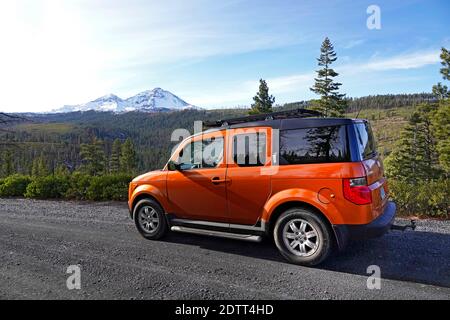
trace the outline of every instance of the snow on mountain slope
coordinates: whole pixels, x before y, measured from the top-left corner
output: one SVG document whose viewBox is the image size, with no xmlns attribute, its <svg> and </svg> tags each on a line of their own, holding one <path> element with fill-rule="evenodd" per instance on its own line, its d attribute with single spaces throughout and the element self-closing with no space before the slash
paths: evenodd
<svg viewBox="0 0 450 320">
<path fill-rule="evenodd" d="M 167 91 L 160 88 L 156 88 L 149 91 L 145 91 L 138 94 L 125 100 L 129 108 L 140 110 L 141 109 L 153 109 L 158 108 L 177 109 L 181 109 L 192 108 L 193 106 L 189 104 L 175 95 Z"/>
<path fill-rule="evenodd" d="M 160 88 L 156 88 L 152 90 L 145 91 L 124 100 L 117 96 L 112 94 L 107 95 L 87 103 L 78 105 L 67 105 L 61 108 L 54 110 L 55 113 L 63 113 L 81 111 L 87 111 L 91 110 L 98 111 L 108 111 L 118 113 L 134 111 L 149 112 L 155 112 L 167 110 L 199 109 L 197 107 L 189 104 L 170 92 Z"/>
</svg>

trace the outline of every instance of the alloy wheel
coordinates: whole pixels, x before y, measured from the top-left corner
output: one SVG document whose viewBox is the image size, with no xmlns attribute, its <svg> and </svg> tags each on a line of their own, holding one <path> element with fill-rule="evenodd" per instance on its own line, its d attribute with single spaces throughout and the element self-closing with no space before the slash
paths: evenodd
<svg viewBox="0 0 450 320">
<path fill-rule="evenodd" d="M 156 231 L 158 227 L 160 222 L 158 213 L 155 209 L 150 206 L 145 206 L 140 209 L 138 216 L 139 225 L 145 232 L 152 233 Z"/>
<path fill-rule="evenodd" d="M 283 229 L 283 240 L 285 244 L 289 251 L 297 256 L 305 257 L 313 255 L 319 248 L 320 242 L 319 234 L 315 227 L 305 220 L 301 219 L 293 219 L 286 223 Z"/>
</svg>

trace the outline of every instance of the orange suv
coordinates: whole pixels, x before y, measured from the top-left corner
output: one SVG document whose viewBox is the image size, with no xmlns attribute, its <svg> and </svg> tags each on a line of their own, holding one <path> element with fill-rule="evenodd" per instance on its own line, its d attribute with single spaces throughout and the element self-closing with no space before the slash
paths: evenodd
<svg viewBox="0 0 450 320">
<path fill-rule="evenodd" d="M 163 169 L 147 173 L 136 178 L 130 183 L 128 203 L 131 217 L 134 221 L 138 231 L 147 239 L 158 239 L 164 236 L 169 230 L 254 241 L 260 241 L 263 236 L 273 237 L 276 245 L 283 256 L 293 263 L 304 265 L 316 265 L 325 260 L 335 246 L 342 250 L 350 240 L 380 236 L 389 230 L 394 219 L 396 208 L 393 202 L 388 201 L 388 190 L 381 160 L 376 151 L 373 135 L 369 123 L 365 120 L 337 118 L 319 118 L 319 113 L 309 110 L 296 110 L 217 121 L 209 125 L 211 129 L 189 137 L 180 143 Z"/>
</svg>

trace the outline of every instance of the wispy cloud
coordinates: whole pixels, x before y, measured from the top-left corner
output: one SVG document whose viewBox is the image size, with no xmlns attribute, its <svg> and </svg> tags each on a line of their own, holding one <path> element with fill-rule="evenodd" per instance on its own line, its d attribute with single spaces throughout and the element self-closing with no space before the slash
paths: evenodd
<svg viewBox="0 0 450 320">
<path fill-rule="evenodd" d="M 245 1 L 216 1 L 194 0 L 190 1 L 178 0 L 166 0 L 162 5 L 143 0 L 137 0 L 125 2 L 118 0 L 110 1 L 88 2 L 78 8 L 85 24 L 86 31 L 90 34 L 92 46 L 101 48 L 104 56 L 111 68 L 150 67 L 154 64 L 179 62 L 188 59 L 196 59 L 252 52 L 257 50 L 272 49 L 296 43 L 301 40 L 301 36 L 288 32 L 281 13 L 275 10 L 270 27 L 261 32 L 261 23 L 268 15 L 257 8 L 252 13 L 238 10 L 247 7 Z"/>
<path fill-rule="evenodd" d="M 411 69 L 420 68 L 428 65 L 435 64 L 439 62 L 439 54 L 440 54 L 438 50 L 432 50 L 434 51 L 417 52 L 395 56 L 390 58 L 381 59 L 377 59 L 364 64 L 360 66 L 367 70 L 379 71 L 390 70 L 407 69 Z"/>
<path fill-rule="evenodd" d="M 249 80 L 227 88 L 222 87 L 220 92 L 209 92 L 205 94 L 195 95 L 186 94 L 187 100 L 199 106 L 214 107 L 227 107 L 239 105 L 249 105 L 252 101 L 251 97 L 253 97 L 259 85 L 259 80 Z M 314 78 L 314 72 L 309 73 L 299 74 L 294 75 L 267 79 L 272 94 L 280 94 L 298 91 L 302 89 L 308 89 L 311 85 Z"/>
<path fill-rule="evenodd" d="M 433 50 L 423 52 L 423 51 L 393 56 L 394 57 L 378 58 L 366 62 L 352 63 L 354 64 L 348 63 L 335 68 L 340 74 L 342 76 L 347 75 L 364 74 L 373 71 L 387 71 L 407 69 L 415 69 L 439 63 L 439 50 Z M 275 93 L 282 93 L 295 90 L 302 86 L 307 85 L 311 86 L 315 76 L 315 72 L 307 72 L 309 73 L 304 73 L 269 79 L 270 87 Z"/>
<path fill-rule="evenodd" d="M 49 110 L 64 104 L 80 103 L 115 90 L 139 74 L 141 85 L 146 85 L 146 77 L 157 67 L 190 61 L 278 48 L 298 42 L 301 36 L 287 32 L 280 11 L 268 29 L 261 32 L 260 22 L 266 20 L 258 10 L 247 12 L 236 10 L 246 3 L 241 1 L 215 2 L 200 0 L 187 1 L 181 0 L 167 0 L 162 3 L 140 0 L 125 1 L 114 0 L 106 1 L 102 0 L 96 1 L 20 0 L 20 1 L 0 1 L 0 37 L 4 45 L 0 51 L 0 88 L 2 95 L 0 110 L 17 110 L 17 107 L 32 110 Z M 25 89 L 28 95 L 23 95 Z"/>
<path fill-rule="evenodd" d="M 312 72 L 308 72 L 310 73 L 305 73 L 281 77 L 272 78 L 268 79 L 270 84 L 270 88 L 273 92 L 278 94 L 282 93 L 291 92 L 299 89 L 299 88 L 312 85 L 312 81 L 316 75 Z M 250 81 L 245 83 L 245 87 L 257 88 L 259 84 L 258 81 Z"/>
<path fill-rule="evenodd" d="M 347 42 L 347 43 L 342 46 L 345 49 L 350 49 L 363 44 L 367 40 L 363 39 L 354 39 L 356 40 L 351 40 Z"/>
<path fill-rule="evenodd" d="M 439 63 L 439 50 L 431 50 L 402 54 L 383 58 L 379 56 L 372 58 L 365 62 L 349 63 L 334 67 L 338 71 L 341 77 L 346 77 L 351 76 L 354 80 L 360 77 L 363 78 L 372 72 L 385 72 L 398 70 L 415 69 L 421 68 L 430 65 Z M 300 100 L 309 98 L 311 95 L 309 88 L 313 85 L 315 75 L 314 71 L 266 79 L 269 85 L 270 92 L 276 96 L 288 93 L 297 92 Z M 253 96 L 257 90 L 258 86 L 258 81 L 245 81 L 236 86 L 217 94 L 212 93 L 197 97 L 193 96 L 192 99 L 204 105 L 224 106 L 230 103 L 235 103 L 247 101 L 252 102 L 249 98 Z M 398 76 L 391 76 L 394 79 L 398 79 Z M 409 80 L 414 79 L 409 76 Z"/>
</svg>

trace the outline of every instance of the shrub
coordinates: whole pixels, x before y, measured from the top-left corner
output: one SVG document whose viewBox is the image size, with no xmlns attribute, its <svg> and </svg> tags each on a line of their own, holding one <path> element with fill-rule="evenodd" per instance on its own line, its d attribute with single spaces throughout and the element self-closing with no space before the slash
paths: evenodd
<svg viewBox="0 0 450 320">
<path fill-rule="evenodd" d="M 68 199 L 87 200 L 87 192 L 92 180 L 92 176 L 79 172 L 74 172 L 69 179 L 69 187 L 64 196 Z"/>
<path fill-rule="evenodd" d="M 22 175 L 16 174 L 1 180 L 0 185 L 0 196 L 6 197 L 23 196 L 25 192 L 27 187 L 31 181 L 31 177 Z"/>
<path fill-rule="evenodd" d="M 49 175 L 51 176 L 39 177 L 35 178 L 27 187 L 26 190 L 25 197 L 30 198 L 37 198 L 41 199 L 54 198 L 63 198 L 69 187 L 69 178 L 65 176 L 61 176 Z"/>
<path fill-rule="evenodd" d="M 127 200 L 128 194 L 128 187 L 131 180 L 131 176 L 124 174 L 116 174 L 118 175 L 113 175 L 97 176 L 92 178 L 90 185 L 87 191 L 87 199 L 92 200 L 98 201 L 111 200 L 120 201 Z"/>
<path fill-rule="evenodd" d="M 437 217 L 446 218 L 449 216 L 449 212 L 450 202 L 449 197 L 450 183 L 449 179 L 439 179 L 441 180 L 422 181 L 414 184 L 410 182 L 399 180 L 391 180 L 389 184 L 391 196 L 396 203 L 400 214 Z"/>
</svg>

